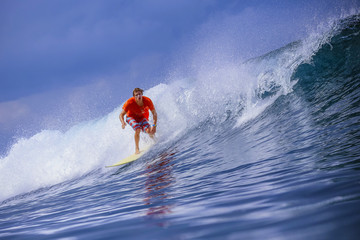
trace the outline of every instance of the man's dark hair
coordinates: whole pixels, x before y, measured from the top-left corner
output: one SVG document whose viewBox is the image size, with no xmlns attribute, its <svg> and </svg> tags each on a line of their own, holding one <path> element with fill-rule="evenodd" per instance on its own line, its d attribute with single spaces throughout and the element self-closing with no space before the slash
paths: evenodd
<svg viewBox="0 0 360 240">
<path fill-rule="evenodd" d="M 135 88 L 133 91 L 133 96 L 135 96 L 135 92 L 141 92 L 142 95 L 143 93 L 143 91 L 145 91 L 139 88 Z"/>
</svg>

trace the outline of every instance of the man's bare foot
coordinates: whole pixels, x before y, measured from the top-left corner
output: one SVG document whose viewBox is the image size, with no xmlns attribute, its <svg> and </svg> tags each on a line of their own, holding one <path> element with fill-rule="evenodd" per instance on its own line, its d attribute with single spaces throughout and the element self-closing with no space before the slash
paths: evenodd
<svg viewBox="0 0 360 240">
<path fill-rule="evenodd" d="M 135 154 L 140 154 L 140 150 L 138 149 L 136 149 Z"/>
</svg>

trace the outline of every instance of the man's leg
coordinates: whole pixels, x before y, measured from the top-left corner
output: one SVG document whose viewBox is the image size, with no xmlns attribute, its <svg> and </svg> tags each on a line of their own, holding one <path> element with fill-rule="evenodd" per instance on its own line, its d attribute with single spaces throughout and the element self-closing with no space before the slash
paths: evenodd
<svg viewBox="0 0 360 240">
<path fill-rule="evenodd" d="M 139 154 L 140 152 L 139 146 L 140 136 L 141 129 L 139 128 L 138 127 L 135 131 L 135 154 Z"/>
<path fill-rule="evenodd" d="M 149 134 L 149 135 L 152 139 L 154 138 L 154 134 L 153 129 L 148 122 L 146 118 L 144 118 L 139 124 L 142 128 L 145 133 Z"/>
<path fill-rule="evenodd" d="M 126 122 L 134 129 L 135 133 L 134 137 L 135 141 L 135 154 L 139 154 L 140 153 L 139 144 L 140 138 L 141 126 L 139 126 L 139 123 L 134 119 L 130 117 L 126 117 Z"/>
</svg>

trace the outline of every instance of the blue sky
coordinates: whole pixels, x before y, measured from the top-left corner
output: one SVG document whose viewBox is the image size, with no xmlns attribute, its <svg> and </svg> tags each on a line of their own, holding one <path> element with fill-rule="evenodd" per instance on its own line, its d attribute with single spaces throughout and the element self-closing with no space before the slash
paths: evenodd
<svg viewBox="0 0 360 240">
<path fill-rule="evenodd" d="M 42 128 L 58 128 L 65 120 L 69 126 L 77 121 L 96 117 L 112 110 L 131 95 L 132 88 L 139 86 L 146 89 L 166 81 L 169 72 L 174 65 L 187 64 L 180 60 L 199 46 L 215 46 L 230 52 L 236 50 L 236 56 L 243 60 L 260 55 L 306 36 L 310 29 L 329 17 L 359 6 L 358 1 L 350 0 L 300 0 L 296 1 L 276 0 L 255 0 L 251 1 L 219 0 L 107 0 L 103 1 L 97 0 L 76 1 L 72 0 L 27 0 L 1 0 L 0 5 L 0 136 L 2 152 L 11 137 L 32 134 Z"/>
</svg>

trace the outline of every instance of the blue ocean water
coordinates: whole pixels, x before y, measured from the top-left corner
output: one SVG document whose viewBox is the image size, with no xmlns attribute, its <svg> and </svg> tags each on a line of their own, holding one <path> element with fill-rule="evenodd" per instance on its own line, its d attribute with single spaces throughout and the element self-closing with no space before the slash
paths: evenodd
<svg viewBox="0 0 360 240">
<path fill-rule="evenodd" d="M 159 116 L 158 142 L 149 152 L 137 161 L 122 167 L 107 169 L 103 166 L 116 162 L 134 151 L 132 129 L 122 130 L 118 118 L 121 106 L 102 118 L 79 124 L 64 132 L 45 130 L 29 138 L 20 139 L 0 161 L 0 239 L 357 239 L 360 235 L 360 63 L 360 15 L 355 15 L 333 22 L 328 29 L 314 33 L 307 38 L 241 64 L 226 64 L 199 71 L 195 79 L 177 79 L 168 84 L 161 84 L 144 92 L 154 100 Z M 142 147 L 149 144 L 150 140 L 144 135 L 141 140 Z"/>
</svg>

